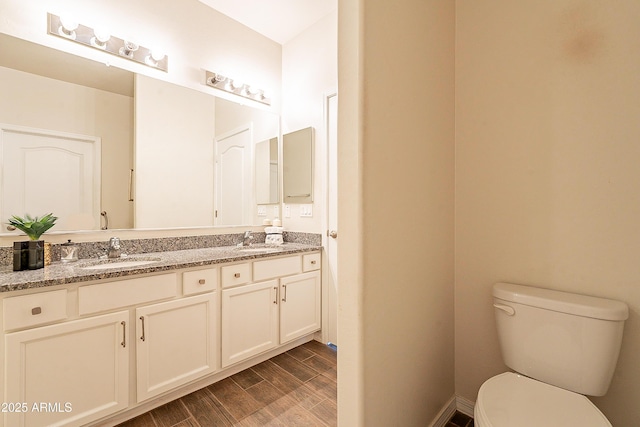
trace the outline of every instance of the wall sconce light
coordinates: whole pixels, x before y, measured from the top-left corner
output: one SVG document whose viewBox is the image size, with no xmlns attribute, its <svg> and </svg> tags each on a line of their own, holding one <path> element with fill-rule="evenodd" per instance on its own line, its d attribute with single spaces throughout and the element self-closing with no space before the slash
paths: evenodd
<svg viewBox="0 0 640 427">
<path fill-rule="evenodd" d="M 244 83 L 239 80 L 230 78 L 217 73 L 206 71 L 206 85 L 212 87 L 249 99 L 268 105 L 271 105 L 271 99 L 267 97 L 264 91 Z"/>
<path fill-rule="evenodd" d="M 167 72 L 168 70 L 168 57 L 163 53 L 159 55 L 159 50 L 153 51 L 149 48 L 144 47 L 137 44 L 114 36 L 104 29 L 98 28 L 94 29 L 80 24 L 76 21 L 65 17 L 61 17 L 48 13 L 48 34 L 49 34 L 73 41 L 96 49 L 102 50 L 111 54 L 154 68 Z"/>
</svg>

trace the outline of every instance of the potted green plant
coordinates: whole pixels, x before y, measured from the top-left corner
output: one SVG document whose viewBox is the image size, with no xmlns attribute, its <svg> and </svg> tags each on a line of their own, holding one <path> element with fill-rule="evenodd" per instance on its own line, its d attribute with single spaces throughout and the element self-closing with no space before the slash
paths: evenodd
<svg viewBox="0 0 640 427">
<path fill-rule="evenodd" d="M 41 235 L 54 226 L 55 222 L 58 218 L 49 213 L 41 217 L 32 217 L 28 214 L 25 214 L 24 218 L 14 215 L 8 221 L 10 225 L 23 232 L 29 237 L 30 241 L 26 242 L 18 242 L 14 243 L 14 270 L 31 269 L 38 269 L 44 267 L 44 241 L 40 240 Z M 20 260 L 18 263 L 16 258 L 18 247 L 20 251 Z M 27 254 L 25 266 L 25 249 Z"/>
</svg>

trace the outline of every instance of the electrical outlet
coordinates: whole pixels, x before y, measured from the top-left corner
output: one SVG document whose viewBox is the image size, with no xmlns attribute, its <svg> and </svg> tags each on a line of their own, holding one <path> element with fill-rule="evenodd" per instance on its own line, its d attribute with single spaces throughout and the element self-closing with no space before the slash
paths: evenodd
<svg viewBox="0 0 640 427">
<path fill-rule="evenodd" d="M 284 217 L 286 218 L 290 218 L 291 216 L 291 210 L 289 205 L 285 205 L 284 208 Z"/>
<path fill-rule="evenodd" d="M 261 217 L 266 217 L 267 215 L 267 207 L 262 205 L 259 205 L 257 211 L 257 215 Z"/>
</svg>

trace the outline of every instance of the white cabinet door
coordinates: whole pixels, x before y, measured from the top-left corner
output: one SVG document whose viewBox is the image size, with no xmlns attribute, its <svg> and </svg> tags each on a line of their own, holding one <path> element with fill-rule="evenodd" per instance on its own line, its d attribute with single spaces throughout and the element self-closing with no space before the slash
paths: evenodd
<svg viewBox="0 0 640 427">
<path fill-rule="evenodd" d="M 137 401 L 140 402 L 210 373 L 216 369 L 216 326 L 215 293 L 200 295 L 153 305 L 136 309 L 137 329 L 136 341 L 137 359 Z"/>
<path fill-rule="evenodd" d="M 288 277 L 280 279 L 281 288 L 280 295 L 280 345 L 297 338 L 319 330 L 321 327 L 321 284 L 319 271 L 316 271 Z"/>
<path fill-rule="evenodd" d="M 115 313 L 12 333 L 5 335 L 6 350 L 5 365 L 6 390 L 5 403 L 24 403 L 25 412 L 5 412 L 4 426 L 79 426 L 126 408 L 128 403 L 129 344 L 127 336 L 129 313 L 124 311 Z"/>
<path fill-rule="evenodd" d="M 278 343 L 278 280 L 273 280 L 264 282 L 222 290 L 222 338 L 221 342 L 222 354 L 222 367 L 225 367 L 275 347 Z"/>
</svg>

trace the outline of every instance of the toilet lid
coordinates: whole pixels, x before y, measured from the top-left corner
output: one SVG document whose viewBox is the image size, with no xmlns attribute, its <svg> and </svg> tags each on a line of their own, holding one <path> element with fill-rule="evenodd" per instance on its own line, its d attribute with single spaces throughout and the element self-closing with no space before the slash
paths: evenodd
<svg viewBox="0 0 640 427">
<path fill-rule="evenodd" d="M 511 372 L 507 372 L 489 379 L 480 388 L 475 410 L 476 426 L 485 427 L 612 427 L 606 418 L 589 399 L 582 395 L 540 382 Z"/>
</svg>

